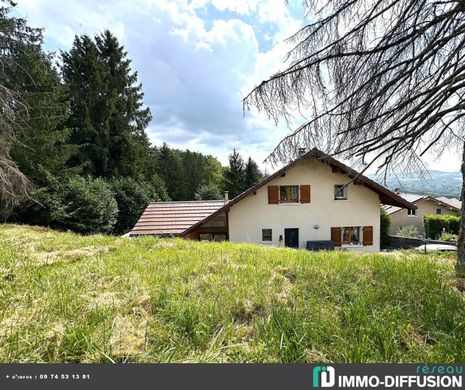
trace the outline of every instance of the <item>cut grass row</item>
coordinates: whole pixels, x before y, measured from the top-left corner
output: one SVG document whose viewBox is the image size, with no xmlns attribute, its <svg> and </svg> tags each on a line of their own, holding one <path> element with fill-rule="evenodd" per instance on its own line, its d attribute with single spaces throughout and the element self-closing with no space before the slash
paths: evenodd
<svg viewBox="0 0 465 390">
<path fill-rule="evenodd" d="M 453 284 L 454 260 L 440 255 L 428 257 L 407 252 L 397 252 L 393 254 L 357 255 L 339 252 L 318 253 L 229 243 L 202 243 L 176 239 L 145 238 L 132 240 L 99 235 L 83 236 L 27 226 L 0 225 L 0 361 L 5 362 L 421 362 L 465 362 L 465 297 Z"/>
</svg>

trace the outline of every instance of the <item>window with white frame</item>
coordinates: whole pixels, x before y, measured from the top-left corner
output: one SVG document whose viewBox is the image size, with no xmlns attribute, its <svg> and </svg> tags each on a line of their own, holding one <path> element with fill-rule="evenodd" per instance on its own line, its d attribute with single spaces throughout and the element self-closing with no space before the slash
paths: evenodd
<svg viewBox="0 0 465 390">
<path fill-rule="evenodd" d="M 346 200 L 348 199 L 348 195 L 347 186 L 345 185 L 335 185 L 334 188 L 334 200 Z"/>
<path fill-rule="evenodd" d="M 442 215 L 442 209 L 441 208 L 437 208 L 436 210 L 436 214 L 438 215 Z"/>
<path fill-rule="evenodd" d="M 408 209 L 408 216 L 416 216 L 416 209 Z"/>
</svg>

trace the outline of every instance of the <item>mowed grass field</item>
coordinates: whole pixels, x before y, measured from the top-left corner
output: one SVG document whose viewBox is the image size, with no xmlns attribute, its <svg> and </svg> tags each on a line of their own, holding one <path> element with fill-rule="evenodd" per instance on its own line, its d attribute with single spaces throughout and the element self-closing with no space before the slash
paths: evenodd
<svg viewBox="0 0 465 390">
<path fill-rule="evenodd" d="M 360 255 L 339 252 L 321 253 L 229 243 L 202 243 L 183 240 L 150 238 L 130 239 L 98 235 L 85 237 L 36 227 L 0 225 L 0 362 L 445 362 L 465 362 L 465 298 L 462 280 L 454 278 L 454 256 L 440 255 L 427 256 L 405 252 L 395 252 L 390 254 Z"/>
</svg>

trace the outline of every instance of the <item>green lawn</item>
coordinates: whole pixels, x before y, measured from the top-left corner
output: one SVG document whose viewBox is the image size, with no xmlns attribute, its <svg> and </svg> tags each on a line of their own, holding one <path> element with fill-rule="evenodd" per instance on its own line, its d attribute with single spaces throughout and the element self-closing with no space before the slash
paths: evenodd
<svg viewBox="0 0 465 390">
<path fill-rule="evenodd" d="M 129 239 L 98 235 L 87 237 L 35 227 L 0 225 L 0 362 L 316 362 L 465 362 L 465 295 L 460 291 L 463 280 L 454 279 L 454 259 L 434 254 L 428 257 L 406 252 L 399 252 L 383 255 L 357 255 L 339 252 L 314 254 L 309 252 L 229 243 L 209 243 L 151 238 Z"/>
</svg>

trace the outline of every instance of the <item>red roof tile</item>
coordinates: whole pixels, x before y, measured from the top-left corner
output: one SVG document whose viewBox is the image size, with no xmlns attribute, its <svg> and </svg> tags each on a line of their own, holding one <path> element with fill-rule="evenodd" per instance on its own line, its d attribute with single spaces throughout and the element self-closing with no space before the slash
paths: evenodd
<svg viewBox="0 0 465 390">
<path fill-rule="evenodd" d="M 156 202 L 150 203 L 130 233 L 131 236 L 140 235 L 148 235 L 167 234 L 178 235 L 182 233 L 193 225 L 204 219 L 211 214 L 219 209 L 225 204 L 224 200 L 214 200 L 210 201 L 190 201 L 168 202 Z"/>
</svg>

